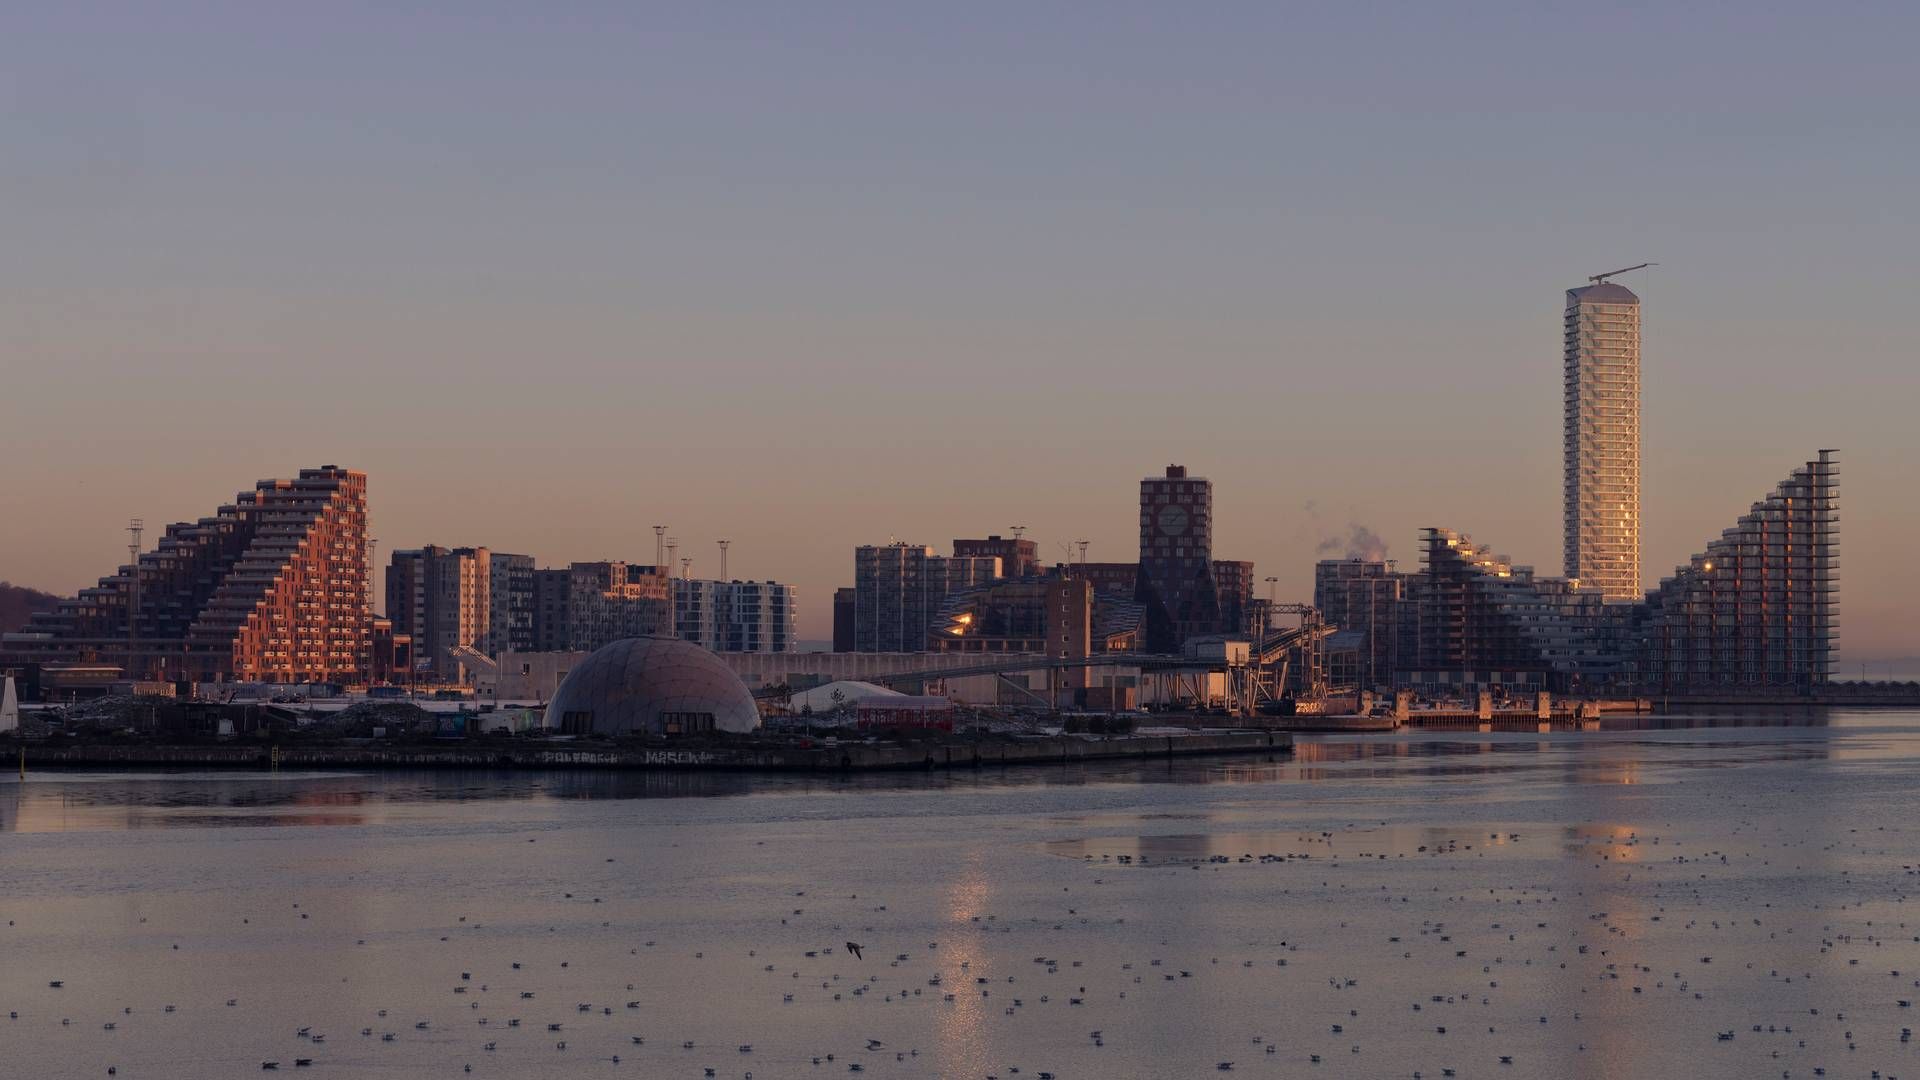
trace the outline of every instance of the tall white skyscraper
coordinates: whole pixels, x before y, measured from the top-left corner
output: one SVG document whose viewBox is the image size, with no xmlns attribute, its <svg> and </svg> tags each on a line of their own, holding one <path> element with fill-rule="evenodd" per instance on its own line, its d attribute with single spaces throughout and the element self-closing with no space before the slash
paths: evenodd
<svg viewBox="0 0 1920 1080">
<path fill-rule="evenodd" d="M 1630 289 L 1605 281 L 1567 292 L 1564 321 L 1564 533 L 1565 575 L 1579 580 L 1583 589 L 1597 589 L 1608 601 L 1640 599 L 1640 300 Z"/>
</svg>

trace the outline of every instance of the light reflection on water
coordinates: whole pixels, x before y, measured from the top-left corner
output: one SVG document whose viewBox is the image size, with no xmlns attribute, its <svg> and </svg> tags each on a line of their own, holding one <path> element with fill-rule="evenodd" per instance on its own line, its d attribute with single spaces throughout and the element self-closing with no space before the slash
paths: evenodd
<svg viewBox="0 0 1920 1080">
<path fill-rule="evenodd" d="M 865 1076 L 1195 1076 L 1231 1059 L 1241 1075 L 1547 1077 L 1829 1075 L 1920 1075 L 1900 1000 L 1920 998 L 1919 841 L 1907 824 L 1920 789 L 1920 715 L 1855 712 L 1743 725 L 1718 717 L 1582 733 L 1446 732 L 1302 738 L 1294 756 L 833 777 L 638 773 L 36 773 L 0 784 L 0 1014 L 0 1074 L 184 1078 L 257 1072 L 261 1061 L 316 1057 L 315 1075 L 577 1076 L 829 1076 L 859 1063 Z"/>
<path fill-rule="evenodd" d="M 946 917 L 949 932 L 960 930 L 940 958 L 941 986 L 928 986 L 927 993 L 954 995 L 953 1007 L 940 1011 L 937 1027 L 942 1059 L 958 1074 L 985 1076 L 990 1064 L 980 1054 L 987 1041 L 983 1036 L 989 999 L 974 992 L 974 978 L 994 978 L 995 972 L 990 956 L 979 947 L 971 934 L 963 932 L 992 911 L 993 891 L 980 854 L 975 851 L 945 887 Z"/>
</svg>

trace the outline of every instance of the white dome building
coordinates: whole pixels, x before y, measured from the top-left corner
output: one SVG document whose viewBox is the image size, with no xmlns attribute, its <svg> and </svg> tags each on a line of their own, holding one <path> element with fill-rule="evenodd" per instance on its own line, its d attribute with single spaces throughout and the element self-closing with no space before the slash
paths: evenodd
<svg viewBox="0 0 1920 1080">
<path fill-rule="evenodd" d="M 570 671 L 554 695 L 544 718 L 547 729 L 566 734 L 621 735 L 690 735 L 717 732 L 748 733 L 760 727 L 759 709 L 746 685 L 718 657 L 698 645 L 673 638 L 649 637 L 617 640 L 596 651 Z"/>
</svg>

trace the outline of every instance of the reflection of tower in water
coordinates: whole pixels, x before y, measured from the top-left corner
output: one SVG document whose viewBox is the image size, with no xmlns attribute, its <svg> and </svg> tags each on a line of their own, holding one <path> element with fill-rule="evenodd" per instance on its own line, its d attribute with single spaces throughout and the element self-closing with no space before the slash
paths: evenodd
<svg viewBox="0 0 1920 1080">
<path fill-rule="evenodd" d="M 970 850 L 956 877 L 947 883 L 945 890 L 946 923 L 953 932 L 940 940 L 936 965 L 943 983 L 936 991 L 954 996 L 954 1001 L 938 1013 L 937 1031 L 943 1075 L 986 1076 L 991 1057 L 987 1043 L 986 1011 L 994 1002 L 982 996 L 973 981 L 976 977 L 992 977 L 984 951 L 978 948 L 975 936 L 983 931 L 974 919 L 985 919 L 992 890 L 979 849 Z"/>
<path fill-rule="evenodd" d="M 1567 867 L 1566 887 L 1580 897 L 1588 914 L 1604 913 L 1604 917 L 1580 919 L 1562 948 L 1577 953 L 1567 962 L 1597 969 L 1604 962 L 1630 972 L 1640 964 L 1664 964 L 1667 959 L 1644 949 L 1651 913 L 1644 892 L 1648 885 L 1630 880 L 1642 861 L 1638 843 L 1650 834 L 1632 821 L 1645 812 L 1644 798 L 1636 789 L 1642 764 L 1637 755 L 1624 754 L 1566 762 L 1562 780 L 1568 789 L 1583 793 L 1588 823 L 1563 829 L 1561 858 Z M 1643 1038 L 1631 1014 L 1611 1014 L 1618 1003 L 1586 992 L 1593 969 L 1549 983 L 1554 1015 L 1571 1016 L 1581 1011 L 1594 1022 L 1581 1023 L 1577 1035 L 1587 1045 L 1584 1053 L 1576 1052 L 1570 1041 L 1560 1059 L 1574 1064 L 1578 1080 L 1659 1074 L 1652 1043 Z M 1575 1030 L 1563 1024 L 1556 1037 L 1574 1039 Z"/>
</svg>

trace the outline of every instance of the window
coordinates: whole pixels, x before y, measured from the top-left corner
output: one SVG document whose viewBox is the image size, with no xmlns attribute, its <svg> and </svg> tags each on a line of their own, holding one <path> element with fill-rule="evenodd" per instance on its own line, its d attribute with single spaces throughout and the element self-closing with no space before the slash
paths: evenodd
<svg viewBox="0 0 1920 1080">
<path fill-rule="evenodd" d="M 680 712 L 662 712 L 660 716 L 665 734 L 671 735 L 712 733 L 715 729 L 715 716 L 710 713 Z"/>
</svg>

